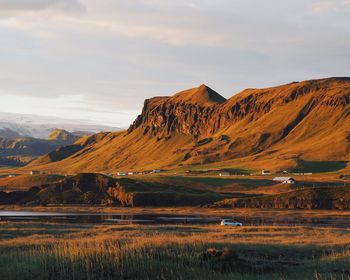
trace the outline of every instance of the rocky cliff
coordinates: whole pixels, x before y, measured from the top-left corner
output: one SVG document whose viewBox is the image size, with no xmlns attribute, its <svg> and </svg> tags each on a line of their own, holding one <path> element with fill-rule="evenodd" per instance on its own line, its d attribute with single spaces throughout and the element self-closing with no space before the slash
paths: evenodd
<svg viewBox="0 0 350 280">
<path fill-rule="evenodd" d="M 130 127 L 129 133 L 139 127 L 143 128 L 145 134 L 150 133 L 154 135 L 168 135 L 175 132 L 191 135 L 196 137 L 214 134 L 227 126 L 234 125 L 244 119 L 248 118 L 250 123 L 255 121 L 274 110 L 292 103 L 296 105 L 300 102 L 304 103 L 300 106 L 295 107 L 294 111 L 298 110 L 298 113 L 291 123 L 286 123 L 285 128 L 283 129 L 281 137 L 285 136 L 315 109 L 321 107 L 331 109 L 339 109 L 348 107 L 350 103 L 350 78 L 331 78 L 333 79 L 314 80 L 298 83 L 297 82 L 279 87 L 269 88 L 263 90 L 255 89 L 246 90 L 228 100 L 223 97 L 205 85 L 193 89 L 178 93 L 172 97 L 157 97 L 145 100 L 142 112 Z"/>
<path fill-rule="evenodd" d="M 145 100 L 142 112 L 131 126 L 128 131 L 131 132 L 139 127 L 143 127 L 143 134 L 151 133 L 152 135 L 167 136 L 174 132 L 189 135 L 196 137 L 206 135 L 214 132 L 212 119 L 211 118 L 216 115 L 220 104 L 224 103 L 226 99 L 205 85 L 201 85 L 200 87 L 181 92 L 171 97 L 157 97 Z"/>
</svg>

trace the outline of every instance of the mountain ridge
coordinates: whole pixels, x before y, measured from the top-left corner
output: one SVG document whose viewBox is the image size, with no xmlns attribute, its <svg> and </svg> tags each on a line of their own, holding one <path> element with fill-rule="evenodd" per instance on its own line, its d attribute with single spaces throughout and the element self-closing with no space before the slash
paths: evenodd
<svg viewBox="0 0 350 280">
<path fill-rule="evenodd" d="M 61 169 L 61 165 L 70 165 L 73 171 L 90 171 L 117 170 L 121 168 L 135 169 L 158 168 L 173 168 L 180 165 L 223 163 L 259 168 L 265 166 L 273 169 L 295 167 L 299 159 L 327 161 L 350 161 L 350 143 L 349 139 L 350 129 L 350 78 L 330 78 L 298 82 L 262 89 L 247 89 L 220 103 L 214 103 L 210 105 L 192 102 L 191 95 L 195 90 L 183 91 L 171 97 L 158 97 L 146 99 L 141 113 L 127 131 L 107 134 L 101 139 L 83 147 L 76 153 L 71 154 L 60 161 L 53 163 L 48 160 L 34 162 L 32 166 L 39 166 L 45 169 Z M 189 93 L 189 101 L 182 99 L 185 92 Z"/>
</svg>

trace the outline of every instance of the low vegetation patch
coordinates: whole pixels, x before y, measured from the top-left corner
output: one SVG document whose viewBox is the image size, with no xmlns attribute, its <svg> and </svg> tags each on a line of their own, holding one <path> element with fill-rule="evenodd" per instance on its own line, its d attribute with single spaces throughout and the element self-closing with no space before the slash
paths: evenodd
<svg viewBox="0 0 350 280">
<path fill-rule="evenodd" d="M 263 208 L 308 209 L 327 209 L 350 210 L 350 188 L 346 186 L 344 187 L 327 187 L 309 188 L 273 195 L 267 195 L 256 197 L 237 199 L 228 199 L 215 203 L 214 206 L 225 207 L 252 208 Z"/>
<path fill-rule="evenodd" d="M 111 205 L 134 206 L 179 206 L 204 205 L 216 202 L 231 196 L 210 191 L 211 190 L 201 190 L 188 187 L 165 184 L 154 182 L 144 182 L 126 178 L 116 179 L 100 174 L 87 173 L 65 178 L 61 180 L 53 183 L 34 186 L 26 191 L 0 192 L 0 204 L 44 205 L 61 204 L 98 204 Z"/>
<path fill-rule="evenodd" d="M 332 172 L 337 171 L 343 169 L 347 166 L 347 162 L 345 161 L 313 161 L 299 160 L 298 163 L 298 167 L 294 168 L 291 172 L 300 173 L 313 173 Z"/>
</svg>

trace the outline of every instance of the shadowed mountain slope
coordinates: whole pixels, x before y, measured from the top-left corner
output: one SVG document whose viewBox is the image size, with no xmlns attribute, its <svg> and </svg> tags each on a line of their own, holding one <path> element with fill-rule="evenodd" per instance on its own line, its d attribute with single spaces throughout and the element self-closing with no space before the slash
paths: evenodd
<svg viewBox="0 0 350 280">
<path fill-rule="evenodd" d="M 71 145 L 81 137 L 73 134 L 65 130 L 61 129 L 57 129 L 53 130 L 48 139 L 41 139 L 29 137 L 18 136 L 19 134 L 10 130 L 5 128 L 6 129 L 0 129 L 0 139 L 0 165 L 11 166 L 21 166 L 27 163 L 34 158 L 44 155 L 51 152 L 60 147 L 63 147 L 67 145 Z"/>
<path fill-rule="evenodd" d="M 17 138 L 21 137 L 21 135 L 15 131 L 12 130 L 8 128 L 0 128 L 0 138 L 10 139 Z"/>
<path fill-rule="evenodd" d="M 227 100 L 209 88 L 203 85 L 197 88 L 178 93 L 171 97 L 157 97 L 145 100 L 142 112 L 126 132 L 109 133 L 88 137 L 84 141 L 66 148 L 71 152 L 56 151 L 56 155 L 49 154 L 30 165 L 47 170 L 94 171 L 129 169 L 172 168 L 180 165 L 205 164 L 214 163 L 259 168 L 263 167 L 275 169 L 296 167 L 300 160 L 327 161 L 342 161 L 346 162 L 350 160 L 350 78 L 331 78 L 298 82 L 280 86 L 262 89 L 247 89 Z"/>
</svg>

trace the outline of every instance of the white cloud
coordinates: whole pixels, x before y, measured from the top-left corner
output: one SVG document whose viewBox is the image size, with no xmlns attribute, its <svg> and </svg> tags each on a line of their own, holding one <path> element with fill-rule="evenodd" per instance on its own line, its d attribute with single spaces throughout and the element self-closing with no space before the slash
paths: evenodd
<svg viewBox="0 0 350 280">
<path fill-rule="evenodd" d="M 0 0 L 0 10 L 2 13 L 6 12 L 10 12 L 15 13 L 13 12 L 36 11 L 49 10 L 74 11 L 80 11 L 84 10 L 83 4 L 78 0 Z"/>
<path fill-rule="evenodd" d="M 323 0 L 319 1 L 316 1 L 312 6 L 312 10 L 314 13 L 318 13 L 339 12 L 346 12 L 346 10 L 349 11 L 350 7 L 350 0 Z"/>
<path fill-rule="evenodd" d="M 120 117 L 127 126 L 125 115 L 113 115 L 113 111 L 131 113 L 131 120 L 141 108 L 144 99 L 156 95 L 167 95 L 179 90 L 205 82 L 227 97 L 245 87 L 259 87 L 297 80 L 327 76 L 347 75 L 350 62 L 350 38 L 344 35 L 350 32 L 350 11 L 346 8 L 350 0 L 321 1 L 311 0 L 278 1 L 274 0 L 131 0 L 71 0 L 22 0 L 6 1 L 0 0 L 0 98 L 6 97 L 7 107 L 19 111 L 15 106 L 21 99 L 37 105 L 19 110 L 51 111 L 66 116 L 78 114 L 88 116 L 90 111 L 97 118 L 110 118 L 113 122 Z M 58 100 L 68 100 L 70 105 L 57 109 Z M 80 97 L 74 101 L 73 96 Z"/>
<path fill-rule="evenodd" d="M 8 112 L 10 107 L 12 113 L 31 114 L 36 114 L 45 116 L 66 117 L 77 120 L 84 120 L 89 122 L 98 124 L 125 127 L 134 120 L 133 119 L 137 112 L 130 110 L 116 110 L 112 111 L 104 110 L 95 110 L 91 109 L 82 96 L 75 95 L 73 96 L 59 96 L 56 98 L 30 97 L 13 95 L 8 93 L 0 93 L 1 99 L 0 108 L 0 112 Z"/>
</svg>

